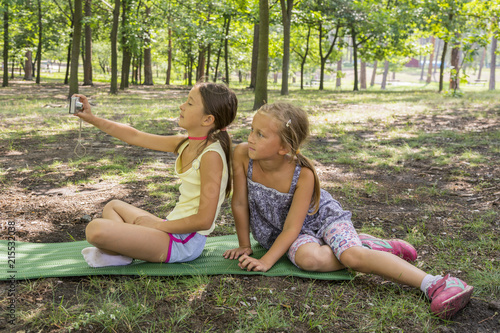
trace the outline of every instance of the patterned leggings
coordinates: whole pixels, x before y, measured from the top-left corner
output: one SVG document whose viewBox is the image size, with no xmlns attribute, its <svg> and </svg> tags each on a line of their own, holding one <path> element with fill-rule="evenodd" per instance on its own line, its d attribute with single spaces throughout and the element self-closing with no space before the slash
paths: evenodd
<svg viewBox="0 0 500 333">
<path fill-rule="evenodd" d="M 307 234 L 300 234 L 288 250 L 287 255 L 293 264 L 298 267 L 295 261 L 295 256 L 298 249 L 301 246 L 308 243 L 315 243 L 321 245 L 329 245 L 337 259 L 340 261 L 341 254 L 347 249 L 353 246 L 363 246 L 356 231 L 350 221 L 346 221 L 344 222 L 337 222 L 333 223 L 325 229 L 322 238 L 317 238 Z"/>
</svg>

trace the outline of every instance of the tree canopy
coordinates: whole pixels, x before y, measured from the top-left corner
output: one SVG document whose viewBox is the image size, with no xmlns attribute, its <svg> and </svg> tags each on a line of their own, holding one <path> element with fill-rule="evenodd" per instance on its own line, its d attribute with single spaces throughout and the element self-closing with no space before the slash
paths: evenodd
<svg viewBox="0 0 500 333">
<path fill-rule="evenodd" d="M 354 69 L 354 90 L 360 89 L 359 80 L 366 80 L 365 63 L 371 63 L 376 70 L 376 62 L 383 61 L 393 67 L 417 57 L 440 57 L 440 90 L 443 90 L 443 73 L 447 68 L 450 73 L 450 89 L 456 89 L 467 76 L 461 69 L 468 63 L 479 62 L 480 51 L 490 49 L 490 63 L 494 65 L 499 28 L 500 0 L 395 0 L 303 0 L 295 2 L 286 0 L 225 0 L 221 1 L 167 0 L 152 1 L 136 0 L 95 1 L 89 0 L 37 0 L 30 1 L 2 0 L 0 7 L 3 30 L 1 37 L 4 73 L 3 86 L 8 85 L 8 69 L 18 67 L 31 72 L 24 77 L 30 80 L 32 72 L 39 81 L 41 59 L 66 65 L 65 83 L 70 83 L 70 93 L 78 90 L 77 65 L 85 66 L 85 84 L 92 84 L 92 70 L 111 75 L 111 93 L 118 93 L 118 79 L 120 89 L 127 89 L 130 80 L 133 84 L 153 84 L 152 67 L 167 74 L 166 84 L 176 81 L 190 86 L 198 80 L 222 81 L 230 85 L 232 80 L 257 76 L 256 97 L 262 103 L 266 98 L 267 79 L 281 80 L 282 94 L 288 94 L 288 83 L 300 75 L 301 89 L 305 86 L 304 75 L 319 83 L 318 88 L 323 90 L 325 79 L 342 78 L 342 63 L 348 58 Z"/>
</svg>

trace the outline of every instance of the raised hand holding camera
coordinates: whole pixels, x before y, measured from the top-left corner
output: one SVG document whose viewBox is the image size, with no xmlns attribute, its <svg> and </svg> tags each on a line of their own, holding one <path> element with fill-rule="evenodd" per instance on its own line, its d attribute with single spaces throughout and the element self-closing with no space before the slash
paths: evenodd
<svg viewBox="0 0 500 333">
<path fill-rule="evenodd" d="M 71 96 L 70 101 L 69 110 L 69 114 L 73 114 L 73 115 L 78 117 L 84 121 L 89 123 L 93 125 L 96 117 L 92 114 L 91 110 L 91 106 L 88 99 L 85 95 L 79 94 L 75 94 Z"/>
<path fill-rule="evenodd" d="M 78 114 L 83 114 L 84 110 L 84 105 L 83 101 L 81 101 L 79 96 L 75 95 L 74 95 L 70 97 L 69 112 L 69 114 L 80 115 Z M 82 131 L 82 117 L 80 117 L 79 122 L 80 122 L 80 126 L 78 136 L 78 142 L 76 146 L 75 147 L 74 153 L 78 156 L 80 157 L 85 155 L 86 151 L 86 150 L 82 143 L 81 133 Z M 79 152 L 82 148 L 84 152 Z"/>
<path fill-rule="evenodd" d="M 72 96 L 70 99 L 69 109 L 69 113 L 72 114 L 74 114 L 78 112 L 81 112 L 83 108 L 83 103 L 80 102 L 80 98 L 76 96 Z"/>
</svg>

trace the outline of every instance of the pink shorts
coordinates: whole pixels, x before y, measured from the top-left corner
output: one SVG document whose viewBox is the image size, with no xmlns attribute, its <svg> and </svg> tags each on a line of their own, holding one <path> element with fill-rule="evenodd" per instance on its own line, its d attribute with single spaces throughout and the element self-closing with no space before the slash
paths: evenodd
<svg viewBox="0 0 500 333">
<path fill-rule="evenodd" d="M 340 261 L 341 254 L 347 249 L 354 246 L 363 246 L 356 231 L 350 221 L 338 222 L 333 223 L 325 229 L 322 239 L 306 234 L 300 234 L 288 250 L 287 255 L 291 262 L 298 267 L 295 261 L 295 256 L 298 249 L 301 246 L 308 243 L 315 243 L 321 245 L 329 245 L 337 259 Z"/>
</svg>

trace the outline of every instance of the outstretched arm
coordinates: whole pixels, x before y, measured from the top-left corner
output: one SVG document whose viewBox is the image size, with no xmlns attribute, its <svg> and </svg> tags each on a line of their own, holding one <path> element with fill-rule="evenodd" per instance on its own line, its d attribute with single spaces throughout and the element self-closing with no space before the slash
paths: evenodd
<svg viewBox="0 0 500 333">
<path fill-rule="evenodd" d="M 129 144 L 160 151 L 173 152 L 179 143 L 187 137 L 184 136 L 166 136 L 156 135 L 140 131 L 130 126 L 98 117 L 92 114 L 90 105 L 86 96 L 79 94 L 75 94 L 83 105 L 82 111 L 75 113 L 75 115 L 110 135 L 119 139 Z"/>
<path fill-rule="evenodd" d="M 253 253 L 251 248 L 250 237 L 249 212 L 247 190 L 246 167 L 249 161 L 248 154 L 248 143 L 242 143 L 236 147 L 233 156 L 233 193 L 231 205 L 234 218 L 239 243 L 239 247 L 237 248 L 225 251 L 223 256 L 227 259 L 236 259 L 243 255 L 249 255 Z"/>
</svg>

